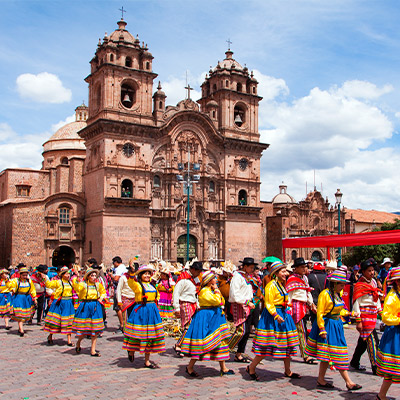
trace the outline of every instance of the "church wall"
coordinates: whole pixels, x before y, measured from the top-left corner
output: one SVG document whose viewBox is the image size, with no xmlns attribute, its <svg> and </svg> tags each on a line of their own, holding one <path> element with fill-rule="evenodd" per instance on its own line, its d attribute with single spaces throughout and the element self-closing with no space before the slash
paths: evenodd
<svg viewBox="0 0 400 400">
<path fill-rule="evenodd" d="M 68 192 L 82 193 L 83 189 L 83 175 L 84 159 L 80 158 L 76 157 L 78 158 L 72 158 L 70 161 L 70 168 L 68 186 Z"/>
<path fill-rule="evenodd" d="M 0 208 L 0 268 L 9 267 L 11 264 L 12 235 L 13 233 L 13 204 L 5 205 Z"/>
<path fill-rule="evenodd" d="M 65 165 L 59 164 L 56 169 L 57 173 L 56 182 L 56 191 L 57 193 L 62 192 L 66 192 L 68 191 L 69 179 L 70 167 L 69 165 Z"/>
</svg>

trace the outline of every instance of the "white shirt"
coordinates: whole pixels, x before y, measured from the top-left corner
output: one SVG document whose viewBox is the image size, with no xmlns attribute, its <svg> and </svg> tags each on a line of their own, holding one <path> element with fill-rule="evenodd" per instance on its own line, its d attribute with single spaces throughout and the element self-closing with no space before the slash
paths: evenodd
<svg viewBox="0 0 400 400">
<path fill-rule="evenodd" d="M 369 294 L 366 294 L 356 299 L 354 303 L 353 304 L 353 311 L 356 313 L 360 313 L 360 306 L 364 307 L 367 306 L 372 307 L 376 306 L 379 311 L 381 308 L 381 304 L 379 299 L 379 297 L 377 302 L 373 301 L 373 296 Z M 370 286 L 377 287 L 376 281 L 374 280 L 369 284 L 373 284 Z"/>
<path fill-rule="evenodd" d="M 121 276 L 128 271 L 126 266 L 125 265 L 121 263 L 119 266 L 114 269 L 114 275 L 117 276 Z"/>
<path fill-rule="evenodd" d="M 133 300 L 135 298 L 135 294 L 128 284 L 128 280 L 126 276 L 127 275 L 122 275 L 118 281 L 118 285 L 116 291 L 116 295 L 117 301 L 118 303 L 122 303 L 122 296 L 129 298 Z"/>
<path fill-rule="evenodd" d="M 289 303 L 291 303 L 293 299 L 294 300 L 302 302 L 307 303 L 307 305 L 311 307 L 313 303 L 313 299 L 311 294 L 312 293 L 308 291 L 303 289 L 297 289 L 289 292 L 288 293 L 288 297 Z"/>
<path fill-rule="evenodd" d="M 179 301 L 181 301 L 193 303 L 197 303 L 196 287 L 191 280 L 187 279 L 182 279 L 178 281 L 174 288 L 173 295 L 173 306 L 175 311 L 179 311 L 180 308 Z"/>
<path fill-rule="evenodd" d="M 242 274 L 238 271 L 234 272 L 234 273 L 230 283 L 229 302 L 232 303 L 245 304 L 249 300 L 253 300 L 253 293 L 252 284 L 248 283 Z"/>
</svg>

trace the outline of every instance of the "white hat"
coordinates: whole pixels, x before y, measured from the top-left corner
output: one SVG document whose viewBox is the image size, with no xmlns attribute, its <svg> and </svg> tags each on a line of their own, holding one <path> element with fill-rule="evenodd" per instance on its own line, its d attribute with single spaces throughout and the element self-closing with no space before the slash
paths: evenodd
<svg viewBox="0 0 400 400">
<path fill-rule="evenodd" d="M 382 264 L 380 265 L 384 265 L 386 263 L 392 263 L 393 265 L 393 262 L 390 258 L 386 257 L 385 259 L 384 257 Z"/>
<path fill-rule="evenodd" d="M 324 264 L 325 268 L 336 270 L 338 268 L 337 266 L 337 262 L 330 260 L 332 261 L 326 261 Z"/>
</svg>

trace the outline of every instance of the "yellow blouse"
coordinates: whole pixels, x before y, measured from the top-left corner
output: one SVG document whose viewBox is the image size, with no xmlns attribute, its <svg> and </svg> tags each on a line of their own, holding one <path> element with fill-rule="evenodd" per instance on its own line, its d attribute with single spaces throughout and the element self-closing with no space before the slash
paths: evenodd
<svg viewBox="0 0 400 400">
<path fill-rule="evenodd" d="M 278 316 L 276 310 L 276 306 L 282 306 L 286 303 L 288 299 L 288 295 L 284 286 L 273 279 L 266 285 L 264 299 L 265 297 L 265 306 L 270 314 L 276 318 Z"/>
<path fill-rule="evenodd" d="M 64 297 L 71 297 L 72 295 L 72 284 L 67 280 L 63 279 L 63 280 L 58 279 L 56 280 L 51 280 L 53 281 L 47 280 L 46 283 L 46 288 L 49 288 L 54 290 L 54 298 L 58 300 L 61 296 Z"/>
<path fill-rule="evenodd" d="M 101 282 L 96 282 L 95 284 L 91 284 L 86 281 L 84 282 L 79 282 L 75 277 L 72 281 L 72 285 L 74 290 L 78 294 L 79 300 L 96 300 L 103 301 L 106 296 L 106 291 L 104 287 Z"/>
<path fill-rule="evenodd" d="M 400 325 L 400 298 L 396 293 L 394 289 L 391 289 L 387 296 L 386 296 L 382 313 L 382 320 L 385 324 L 389 326 Z"/>
<path fill-rule="evenodd" d="M 159 293 L 155 287 L 149 283 L 142 282 L 143 285 L 146 293 L 145 293 L 147 297 L 147 301 L 151 302 L 155 301 L 159 299 Z M 140 302 L 142 301 L 142 288 L 140 284 L 134 279 L 132 278 L 127 279 L 128 283 L 128 284 L 135 294 L 135 301 L 139 303 Z"/>
<path fill-rule="evenodd" d="M 348 310 L 344 309 L 344 302 L 335 295 L 335 307 L 333 307 L 333 303 L 328 289 L 324 289 L 320 294 L 318 298 L 317 309 L 317 320 L 318 326 L 320 330 L 325 331 L 325 325 L 323 317 L 330 313 L 333 315 L 347 316 L 351 313 Z"/>
<path fill-rule="evenodd" d="M 202 288 L 199 293 L 198 296 L 198 300 L 200 307 L 200 308 L 205 307 L 219 307 L 224 305 L 225 304 L 225 300 L 221 293 L 214 293 L 211 288 L 206 286 L 206 287 Z"/>
<path fill-rule="evenodd" d="M 6 281 L 4 280 L 0 280 L 0 293 L 6 293 L 10 292 L 10 290 L 6 285 Z"/>
<path fill-rule="evenodd" d="M 15 278 L 6 282 L 6 287 L 15 293 L 18 290 L 18 294 L 25 294 L 30 293 L 31 297 L 34 298 L 36 297 L 36 291 L 33 282 L 30 280 L 23 282 L 21 281 L 19 285 L 19 289 L 18 289 L 18 284 L 19 278 Z"/>
</svg>

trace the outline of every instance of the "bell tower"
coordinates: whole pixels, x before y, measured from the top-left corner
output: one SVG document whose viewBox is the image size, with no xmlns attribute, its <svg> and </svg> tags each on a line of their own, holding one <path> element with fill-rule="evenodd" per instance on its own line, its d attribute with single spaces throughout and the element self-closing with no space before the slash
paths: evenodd
<svg viewBox="0 0 400 400">
<path fill-rule="evenodd" d="M 215 67 L 210 69 L 209 73 L 201 86 L 202 90 L 202 97 L 198 101 L 202 111 L 208 113 L 217 128 L 224 136 L 239 139 L 251 141 L 259 141 L 258 122 L 258 103 L 263 98 L 257 95 L 257 87 L 258 83 L 251 71 L 250 75 L 247 67 L 242 67 L 233 57 L 233 52 L 229 49 L 225 52 L 226 58 Z"/>
<path fill-rule="evenodd" d="M 96 120 L 103 119 L 153 125 L 152 106 L 152 99 L 153 81 L 157 76 L 152 70 L 152 63 L 153 57 L 144 43 L 140 44 L 139 38 L 131 35 L 126 29 L 127 24 L 122 18 L 118 23 L 118 28 L 109 36 L 105 34 L 103 41 L 99 40 L 95 55 L 91 61 L 91 74 L 85 79 L 89 86 L 89 113 L 88 124 L 92 123 Z"/>
</svg>

